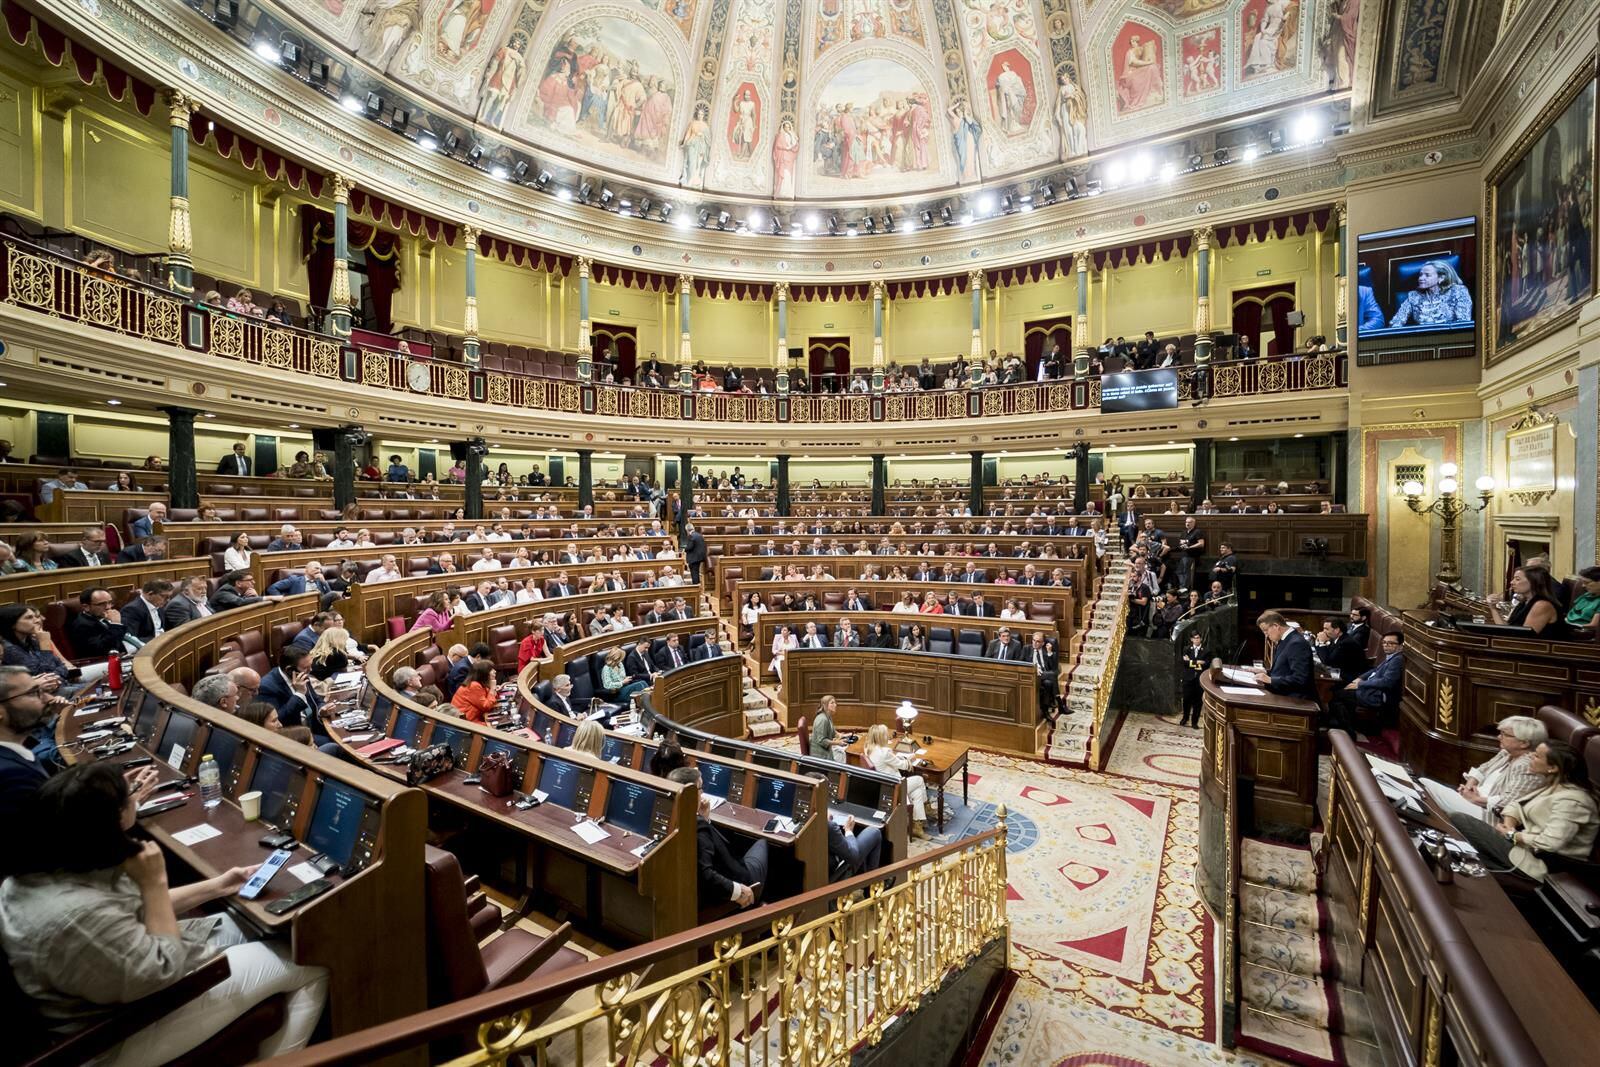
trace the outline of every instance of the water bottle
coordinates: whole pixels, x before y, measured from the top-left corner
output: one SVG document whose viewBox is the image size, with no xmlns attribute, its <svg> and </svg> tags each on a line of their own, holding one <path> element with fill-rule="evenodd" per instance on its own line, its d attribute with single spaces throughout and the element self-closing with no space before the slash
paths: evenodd
<svg viewBox="0 0 1600 1067">
<path fill-rule="evenodd" d="M 201 797 L 205 807 L 210 808 L 220 803 L 222 795 L 220 772 L 211 754 L 205 754 L 198 770 L 198 777 Z"/>
<path fill-rule="evenodd" d="M 109 688 L 114 692 L 120 691 L 122 684 L 122 661 L 120 653 L 112 652 L 108 659 L 108 667 L 107 680 Z"/>
</svg>

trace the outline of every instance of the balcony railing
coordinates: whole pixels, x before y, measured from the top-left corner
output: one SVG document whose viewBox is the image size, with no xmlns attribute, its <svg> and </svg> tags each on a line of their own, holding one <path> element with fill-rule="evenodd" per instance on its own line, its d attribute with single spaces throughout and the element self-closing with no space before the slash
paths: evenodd
<svg viewBox="0 0 1600 1067">
<path fill-rule="evenodd" d="M 786 423 L 805 425 L 979 419 L 1099 410 L 1101 385 L 1098 377 L 965 389 L 899 393 L 750 395 L 643 388 L 538 377 L 472 367 L 399 353 L 351 347 L 337 338 L 229 312 L 155 286 L 118 277 L 9 237 L 0 246 L 6 260 L 0 278 L 0 302 L 149 342 L 318 379 L 339 380 L 372 389 L 512 408 L 617 418 L 745 424 Z M 1253 397 L 1341 389 L 1348 385 L 1346 354 L 1341 352 L 1286 359 L 1216 362 L 1205 373 L 1188 366 L 1178 368 L 1179 402 L 1195 399 L 1197 378 L 1208 372 L 1211 398 Z"/>
</svg>

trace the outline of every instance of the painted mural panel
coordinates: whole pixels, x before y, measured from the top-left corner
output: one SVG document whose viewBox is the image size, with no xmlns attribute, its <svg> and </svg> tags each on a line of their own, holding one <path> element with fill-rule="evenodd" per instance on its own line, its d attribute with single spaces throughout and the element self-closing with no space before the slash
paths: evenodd
<svg viewBox="0 0 1600 1067">
<path fill-rule="evenodd" d="M 821 0 L 817 3 L 813 35 L 813 55 L 819 58 L 835 46 L 866 40 L 896 39 L 920 46 L 926 42 L 919 0 Z"/>
<path fill-rule="evenodd" d="M 1175 19 L 1185 19 L 1213 12 L 1227 5 L 1230 0 L 1141 0 L 1142 6 L 1165 13 Z"/>
<path fill-rule="evenodd" d="M 933 120 L 930 95 L 922 79 L 901 63 L 889 57 L 868 57 L 846 65 L 827 82 L 814 101 L 810 172 L 817 177 L 849 182 L 927 172 L 935 161 L 932 139 Z"/>
<path fill-rule="evenodd" d="M 1060 138 L 1060 157 L 1063 161 L 1089 153 L 1088 119 L 1088 101 L 1080 86 L 1076 84 L 1068 73 L 1064 72 L 1057 77 L 1057 91 L 1056 117 Z"/>
<path fill-rule="evenodd" d="M 777 114 L 773 109 L 777 91 L 779 9 L 774 0 L 736 0 L 728 28 L 726 44 L 713 108 L 718 134 L 712 138 L 705 184 L 746 193 L 768 194 L 774 191 L 774 162 L 771 155 Z M 792 185 L 792 161 L 788 173 Z"/>
<path fill-rule="evenodd" d="M 1300 0 L 1246 0 L 1240 11 L 1241 41 L 1241 80 L 1247 81 L 1293 69 L 1297 64 Z"/>
<path fill-rule="evenodd" d="M 1350 88 L 1354 80 L 1361 0 L 1330 0 L 1326 9 L 1324 33 L 1319 44 L 1319 50 L 1330 86 L 1336 91 Z"/>
<path fill-rule="evenodd" d="M 1212 27 L 1186 36 L 1180 42 L 1181 95 L 1186 98 L 1204 95 L 1222 89 L 1222 27 Z"/>
<path fill-rule="evenodd" d="M 1167 102 L 1167 90 L 1162 37 L 1149 26 L 1131 21 L 1124 24 L 1112 45 L 1113 67 L 1115 78 L 1115 103 L 1118 114 L 1128 114 L 1159 106 Z"/>
</svg>

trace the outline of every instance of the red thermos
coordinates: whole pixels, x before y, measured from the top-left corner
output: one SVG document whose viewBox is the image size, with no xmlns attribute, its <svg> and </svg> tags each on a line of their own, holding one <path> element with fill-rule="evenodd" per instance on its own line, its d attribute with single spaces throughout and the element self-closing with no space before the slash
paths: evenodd
<svg viewBox="0 0 1600 1067">
<path fill-rule="evenodd" d="M 120 653 L 112 653 L 108 660 L 108 673 L 107 678 L 109 687 L 113 691 L 120 691 L 122 684 L 122 662 Z"/>
</svg>

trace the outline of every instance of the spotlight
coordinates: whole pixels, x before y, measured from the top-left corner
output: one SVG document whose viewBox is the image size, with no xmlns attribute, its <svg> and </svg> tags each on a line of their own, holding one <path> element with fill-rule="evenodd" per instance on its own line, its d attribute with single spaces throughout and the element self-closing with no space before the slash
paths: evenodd
<svg viewBox="0 0 1600 1067">
<path fill-rule="evenodd" d="M 331 74 L 331 64 L 325 59 L 320 59 L 310 64 L 308 71 L 308 79 L 313 86 L 319 89 L 325 88 Z"/>
<path fill-rule="evenodd" d="M 663 203 L 660 208 L 660 216 L 663 221 L 668 220 L 672 215 L 675 210 L 675 204 L 669 201 Z"/>
<path fill-rule="evenodd" d="M 894 219 L 891 213 L 886 211 L 882 218 L 882 227 L 885 233 L 890 233 L 895 232 L 896 224 Z"/>
<path fill-rule="evenodd" d="M 368 92 L 365 101 L 365 109 L 367 116 L 371 119 L 376 120 L 383 114 L 384 108 L 382 97 L 374 92 Z"/>
<path fill-rule="evenodd" d="M 647 197 L 642 197 L 637 207 L 637 212 L 638 217 L 643 218 L 647 217 L 653 202 Z"/>
<path fill-rule="evenodd" d="M 1002 213 L 1007 214 L 1012 213 L 1014 202 L 1012 196 L 1008 194 L 1001 196 L 999 205 Z"/>
<path fill-rule="evenodd" d="M 631 200 L 626 198 L 622 198 L 617 201 L 616 210 L 620 214 L 630 209 L 632 205 Z"/>
<path fill-rule="evenodd" d="M 1224 147 L 1219 147 L 1213 152 L 1212 159 L 1214 165 L 1222 165 L 1230 162 L 1230 153 L 1228 148 Z"/>
<path fill-rule="evenodd" d="M 1154 172 L 1154 163 L 1152 157 L 1147 153 L 1140 153 L 1134 157 L 1130 167 L 1130 172 L 1133 180 L 1141 182 L 1150 179 Z"/>
<path fill-rule="evenodd" d="M 1293 133 L 1296 144 L 1307 144 L 1317 139 L 1323 131 L 1323 123 L 1320 115 L 1315 112 L 1308 112 L 1298 117 L 1294 122 Z"/>
<path fill-rule="evenodd" d="M 942 223 L 946 225 L 950 224 L 952 220 L 952 212 L 949 204 L 943 204 L 939 210 L 939 217 Z"/>
<path fill-rule="evenodd" d="M 1170 181 L 1176 178 L 1178 174 L 1178 167 L 1176 163 L 1169 161 L 1162 166 L 1160 174 L 1163 181 Z"/>
<path fill-rule="evenodd" d="M 579 187 L 577 195 L 578 201 L 581 203 L 587 204 L 593 189 L 591 181 L 583 180 Z"/>
<path fill-rule="evenodd" d="M 770 221 L 770 228 L 772 235 L 777 236 L 781 235 L 784 231 L 779 219 L 774 215 Z"/>
<path fill-rule="evenodd" d="M 984 214 L 992 213 L 995 205 L 995 199 L 993 193 L 986 193 L 980 196 L 977 205 L 978 211 Z"/>
<path fill-rule="evenodd" d="M 508 170 L 501 164 L 496 163 L 490 169 L 491 177 L 497 180 L 506 180 L 509 175 Z"/>
<path fill-rule="evenodd" d="M 340 104 L 343 109 L 350 113 L 359 115 L 363 112 L 364 106 L 361 99 L 351 94 L 346 94 L 341 97 Z"/>
<path fill-rule="evenodd" d="M 876 232 L 876 223 L 874 219 L 871 215 L 867 215 L 862 220 L 860 224 L 867 234 L 872 234 Z"/>
<path fill-rule="evenodd" d="M 718 230 L 725 230 L 731 220 L 731 216 L 729 212 L 725 211 L 719 211 L 716 218 L 716 222 Z"/>
<path fill-rule="evenodd" d="M 286 70 L 293 71 L 298 67 L 301 56 L 301 50 L 299 44 L 284 38 L 279 45 L 279 62 Z"/>
<path fill-rule="evenodd" d="M 436 138 L 430 133 L 424 132 L 418 136 L 418 146 L 427 151 L 435 151 L 439 149 L 439 144 Z"/>
<path fill-rule="evenodd" d="M 1123 160 L 1116 159 L 1108 162 L 1103 172 L 1104 181 L 1111 186 L 1121 185 L 1127 178 L 1127 167 Z"/>
<path fill-rule="evenodd" d="M 513 169 L 512 174 L 516 181 L 520 183 L 525 183 L 528 172 L 530 168 L 527 160 L 519 160 Z"/>
<path fill-rule="evenodd" d="M 1252 144 L 1247 146 L 1242 150 L 1241 157 L 1242 161 L 1246 163 L 1252 162 L 1258 158 L 1259 154 L 1259 149 L 1256 145 Z"/>
<path fill-rule="evenodd" d="M 974 220 L 974 216 L 972 212 L 968 211 L 963 213 L 960 220 L 963 226 L 971 224 Z"/>
<path fill-rule="evenodd" d="M 472 166 L 477 166 L 483 154 L 483 147 L 475 142 L 468 152 L 466 158 L 467 163 Z"/>
<path fill-rule="evenodd" d="M 602 186 L 600 197 L 600 207 L 605 208 L 609 206 L 615 195 L 613 191 L 603 185 Z"/>
<path fill-rule="evenodd" d="M 694 224 L 694 217 L 687 213 L 678 215 L 673 224 L 680 230 L 688 231 Z M 663 210 L 663 219 L 667 218 L 668 213 Z"/>
<path fill-rule="evenodd" d="M 814 213 L 810 213 L 805 220 L 805 228 L 811 232 L 816 232 L 821 224 L 820 217 Z"/>
<path fill-rule="evenodd" d="M 395 131 L 403 135 L 407 130 L 411 121 L 411 111 L 401 107 L 396 107 L 391 114 L 390 124 Z"/>
<path fill-rule="evenodd" d="M 1065 180 L 1064 185 L 1066 194 L 1069 199 L 1076 199 L 1079 195 L 1079 188 L 1075 178 L 1069 176 Z M 1054 203 L 1053 191 L 1049 183 L 1046 183 L 1042 190 L 1046 203 Z"/>
<path fill-rule="evenodd" d="M 553 177 L 548 170 L 541 169 L 535 181 L 535 185 L 541 189 L 546 188 Z"/>
<path fill-rule="evenodd" d="M 453 156 L 460 143 L 460 137 L 454 130 L 450 130 L 444 137 L 440 143 L 441 150 L 446 154 Z"/>
<path fill-rule="evenodd" d="M 1285 137 L 1284 132 L 1280 129 L 1274 129 L 1268 132 L 1268 142 L 1269 148 L 1273 151 L 1281 150 L 1284 146 L 1285 142 Z"/>
<path fill-rule="evenodd" d="M 252 50 L 264 61 L 275 64 L 282 61 L 282 51 L 270 41 L 265 39 L 258 39 L 252 46 Z"/>
<path fill-rule="evenodd" d="M 924 210 L 921 214 L 922 225 L 930 228 L 933 223 L 933 214 L 931 210 Z"/>
<path fill-rule="evenodd" d="M 573 192 L 568 188 L 563 186 L 557 189 L 557 196 L 559 200 L 570 202 L 573 198 Z"/>
<path fill-rule="evenodd" d="M 1188 156 L 1187 164 L 1190 169 L 1197 169 L 1204 165 L 1204 159 L 1202 155 L 1198 153 L 1193 153 Z"/>
<path fill-rule="evenodd" d="M 761 210 L 752 208 L 749 212 L 745 220 L 748 228 L 753 231 L 764 226 L 766 220 Z"/>
<path fill-rule="evenodd" d="M 839 231 L 839 223 L 837 217 L 830 215 L 827 220 L 827 229 L 830 235 L 838 236 Z"/>
<path fill-rule="evenodd" d="M 214 9 L 214 20 L 216 24 L 224 28 L 231 28 L 237 20 L 239 8 L 238 0 L 215 0 Z"/>
<path fill-rule="evenodd" d="M 709 209 L 703 208 L 698 211 L 698 219 L 701 227 L 705 227 L 709 222 L 712 213 Z"/>
<path fill-rule="evenodd" d="M 1102 184 L 1099 179 L 1090 179 L 1085 186 L 1085 195 L 1096 196 L 1100 194 L 1103 190 Z"/>
<path fill-rule="evenodd" d="M 859 231 L 856 226 L 852 224 L 853 225 L 847 225 L 846 230 L 846 236 L 854 238 L 853 237 L 857 236 Z"/>
</svg>

